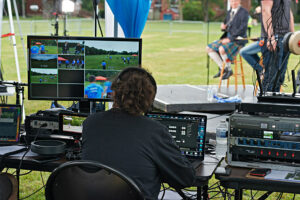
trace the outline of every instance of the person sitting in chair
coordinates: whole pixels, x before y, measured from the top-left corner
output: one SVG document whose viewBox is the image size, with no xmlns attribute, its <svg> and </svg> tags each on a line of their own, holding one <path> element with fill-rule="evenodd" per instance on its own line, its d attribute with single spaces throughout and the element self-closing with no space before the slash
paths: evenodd
<svg viewBox="0 0 300 200">
<path fill-rule="evenodd" d="M 231 63 L 233 62 L 234 58 L 238 53 L 239 49 L 248 42 L 245 40 L 237 40 L 240 38 L 247 38 L 247 30 L 249 13 L 245 8 L 241 7 L 241 0 L 230 0 L 231 9 L 229 11 L 224 21 L 221 25 L 221 30 L 226 31 L 221 38 L 208 45 L 206 49 L 210 57 L 216 62 L 219 67 L 219 72 L 213 77 L 215 78 L 220 77 L 223 64 L 224 61 L 225 67 L 224 73 L 222 79 L 228 79 L 233 73 L 231 67 Z"/>
<path fill-rule="evenodd" d="M 147 200 L 157 200 L 160 189 L 161 183 L 165 182 L 178 189 L 193 185 L 196 178 L 194 169 L 186 158 L 182 156 L 178 147 L 165 126 L 143 115 L 151 108 L 156 92 L 156 83 L 152 75 L 142 68 L 130 67 L 122 71 L 113 82 L 111 87 L 113 91 L 113 108 L 107 111 L 93 114 L 86 119 L 83 124 L 83 134 L 82 138 L 83 146 L 82 153 L 83 151 L 82 159 L 88 160 L 97 161 L 120 171 L 131 178 L 139 187 Z"/>
</svg>

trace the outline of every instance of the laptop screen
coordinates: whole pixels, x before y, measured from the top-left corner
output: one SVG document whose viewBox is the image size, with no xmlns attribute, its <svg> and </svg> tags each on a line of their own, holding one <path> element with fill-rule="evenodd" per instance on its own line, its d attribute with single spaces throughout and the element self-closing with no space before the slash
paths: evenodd
<svg viewBox="0 0 300 200">
<path fill-rule="evenodd" d="M 20 132 L 21 112 L 21 107 L 18 105 L 0 105 L 0 145 L 13 144 L 18 143 L 19 141 Z"/>
<path fill-rule="evenodd" d="M 202 115 L 193 115 L 181 114 L 159 113 L 148 113 L 147 116 L 151 118 L 160 122 L 168 128 L 169 132 L 172 136 L 176 143 L 180 147 L 181 153 L 189 158 L 195 158 L 201 160 L 205 159 L 204 158 L 205 139 L 206 131 L 207 117 Z"/>
</svg>

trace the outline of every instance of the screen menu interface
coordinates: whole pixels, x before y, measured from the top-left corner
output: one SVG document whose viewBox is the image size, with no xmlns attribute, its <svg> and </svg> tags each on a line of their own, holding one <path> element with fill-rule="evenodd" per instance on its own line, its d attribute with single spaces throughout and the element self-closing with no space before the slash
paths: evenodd
<svg viewBox="0 0 300 200">
<path fill-rule="evenodd" d="M 29 99 L 80 99 L 84 98 L 95 99 L 110 99 L 112 94 L 111 83 L 114 77 L 123 69 L 129 67 L 138 67 L 140 62 L 139 50 L 140 52 L 139 40 L 128 41 L 104 40 L 93 40 L 83 39 L 79 40 L 63 39 L 39 39 L 31 36 L 28 38 L 29 62 Z"/>
<path fill-rule="evenodd" d="M 21 115 L 21 111 L 20 107 L 8 106 L 7 106 L 3 105 L 5 106 L 0 106 L 0 143 L 13 142 L 18 142 L 19 140 L 19 134 Z"/>
<path fill-rule="evenodd" d="M 182 154 L 186 156 L 204 159 L 204 146 L 205 142 L 206 124 L 206 117 L 204 116 L 185 115 L 159 114 L 149 113 L 151 114 L 147 114 L 148 117 L 158 121 L 167 127 L 169 132 L 172 136 L 176 143 L 180 149 Z"/>
</svg>

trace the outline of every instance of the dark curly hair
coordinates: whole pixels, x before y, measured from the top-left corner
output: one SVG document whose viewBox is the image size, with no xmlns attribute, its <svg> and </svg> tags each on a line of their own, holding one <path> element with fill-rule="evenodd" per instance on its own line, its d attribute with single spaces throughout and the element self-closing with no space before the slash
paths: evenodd
<svg viewBox="0 0 300 200">
<path fill-rule="evenodd" d="M 113 98 L 114 102 L 113 107 L 121 110 L 133 115 L 140 115 L 147 112 L 153 103 L 156 92 L 156 83 L 154 79 L 151 74 L 144 69 L 135 67 L 127 68 L 120 73 L 113 82 L 111 87 L 114 92 Z"/>
</svg>

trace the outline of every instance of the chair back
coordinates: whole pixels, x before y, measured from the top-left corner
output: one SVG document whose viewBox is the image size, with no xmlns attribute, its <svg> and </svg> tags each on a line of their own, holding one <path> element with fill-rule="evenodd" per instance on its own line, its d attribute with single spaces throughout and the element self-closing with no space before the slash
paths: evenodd
<svg viewBox="0 0 300 200">
<path fill-rule="evenodd" d="M 47 181 L 45 192 L 46 200 L 65 200 L 69 199 L 76 200 L 94 200 L 98 199 L 105 200 L 143 200 L 144 198 L 142 193 L 136 184 L 131 179 L 120 172 L 112 168 L 94 161 L 74 161 L 63 164 L 54 170 Z"/>
<path fill-rule="evenodd" d="M 3 200 L 15 200 L 17 199 L 18 183 L 16 178 L 11 174 L 5 173 L 1 173 L 0 176 L 0 199 Z"/>
</svg>

